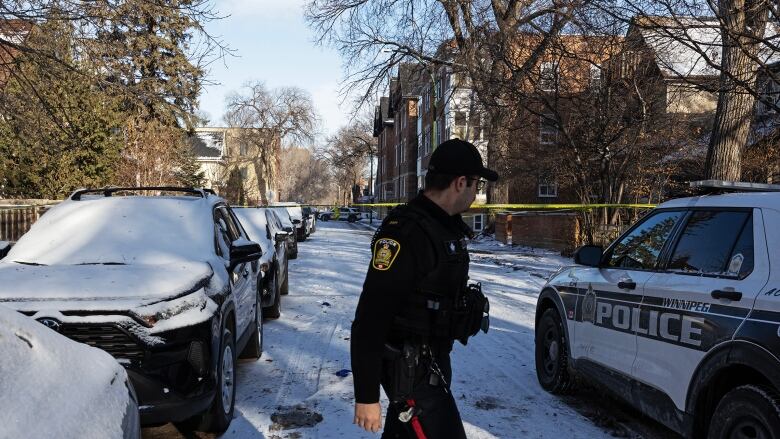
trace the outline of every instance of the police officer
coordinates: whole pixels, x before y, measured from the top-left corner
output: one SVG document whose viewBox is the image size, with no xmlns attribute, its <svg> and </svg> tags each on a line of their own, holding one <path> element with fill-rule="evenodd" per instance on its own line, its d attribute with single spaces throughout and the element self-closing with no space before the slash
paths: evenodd
<svg viewBox="0 0 780 439">
<path fill-rule="evenodd" d="M 487 300 L 477 289 L 467 287 L 469 258 L 465 242 L 472 232 L 459 215 L 467 211 L 486 180 L 497 181 L 498 173 L 485 168 L 477 148 L 469 142 L 453 139 L 440 144 L 431 157 L 425 180 L 425 189 L 413 200 L 392 210 L 376 233 L 372 242 L 372 257 L 357 308 L 351 335 L 351 359 L 354 377 L 355 409 L 354 423 L 369 432 L 378 432 L 382 427 L 379 394 L 380 383 L 390 401 L 382 438 L 465 438 L 464 428 L 449 386 L 451 382 L 450 352 L 456 339 L 463 343 L 481 327 L 486 332 L 485 319 Z"/>
</svg>

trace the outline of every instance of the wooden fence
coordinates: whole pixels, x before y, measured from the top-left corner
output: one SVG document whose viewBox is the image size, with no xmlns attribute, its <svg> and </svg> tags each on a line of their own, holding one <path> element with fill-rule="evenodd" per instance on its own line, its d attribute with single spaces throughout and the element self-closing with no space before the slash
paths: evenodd
<svg viewBox="0 0 780 439">
<path fill-rule="evenodd" d="M 32 225 L 50 206 L 11 206 L 7 207 L 0 207 L 0 241 L 16 241 L 25 233 L 29 230 Z"/>
</svg>

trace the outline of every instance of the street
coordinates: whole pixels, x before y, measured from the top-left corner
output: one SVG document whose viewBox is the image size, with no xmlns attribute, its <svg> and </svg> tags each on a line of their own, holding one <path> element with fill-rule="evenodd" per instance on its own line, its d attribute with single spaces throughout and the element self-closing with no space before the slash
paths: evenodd
<svg viewBox="0 0 780 439">
<path fill-rule="evenodd" d="M 235 418 L 223 438 L 265 437 L 270 438 L 367 438 L 380 436 L 363 432 L 352 424 L 352 376 L 341 377 L 336 373 L 351 369 L 349 358 L 350 326 L 370 257 L 369 244 L 373 232 L 362 225 L 333 221 L 319 223 L 317 232 L 299 246 L 300 256 L 290 264 L 290 295 L 283 297 L 281 319 L 266 322 L 263 358 L 258 360 L 239 363 Z M 467 347 L 456 343 L 453 353 L 454 381 L 452 385 L 469 438 L 531 438 L 668 437 L 672 434 L 648 421 L 637 420 L 635 415 L 620 413 L 619 405 L 607 402 L 589 392 L 562 399 L 544 392 L 538 385 L 534 367 L 533 322 L 537 294 L 547 275 L 569 260 L 548 252 L 502 253 L 500 249 L 475 243 L 472 250 L 471 279 L 482 283 L 491 301 L 491 331 L 471 339 Z M 143 438 L 183 437 L 170 425 L 143 430 Z M 599 408 L 593 411 L 590 403 L 598 401 Z"/>
</svg>

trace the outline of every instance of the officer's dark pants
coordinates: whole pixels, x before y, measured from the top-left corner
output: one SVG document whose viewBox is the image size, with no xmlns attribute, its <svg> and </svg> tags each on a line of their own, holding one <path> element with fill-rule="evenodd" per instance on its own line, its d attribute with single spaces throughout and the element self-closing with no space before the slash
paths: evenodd
<svg viewBox="0 0 780 439">
<path fill-rule="evenodd" d="M 466 437 L 461 418 L 454 399 L 451 393 L 443 384 L 435 385 L 430 385 L 429 376 L 426 368 L 420 372 L 420 378 L 416 381 L 411 397 L 420 411 L 418 418 L 426 438 L 431 439 L 465 439 Z M 403 423 L 398 418 L 400 412 L 408 408 L 404 402 L 398 403 L 393 403 L 394 396 L 392 392 L 394 387 L 390 373 L 385 373 L 383 378 L 382 385 L 391 402 L 387 412 L 382 439 L 417 438 L 412 428 L 411 422 Z M 436 361 L 447 382 L 451 383 L 452 374 L 449 353 L 437 355 Z"/>
</svg>

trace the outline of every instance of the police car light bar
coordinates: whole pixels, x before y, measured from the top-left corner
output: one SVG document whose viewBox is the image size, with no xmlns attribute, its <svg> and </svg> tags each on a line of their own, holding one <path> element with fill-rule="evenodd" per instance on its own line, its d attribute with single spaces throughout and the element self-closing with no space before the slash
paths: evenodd
<svg viewBox="0 0 780 439">
<path fill-rule="evenodd" d="M 730 181 L 720 180 L 701 180 L 690 182 L 690 187 L 697 189 L 723 191 L 756 192 L 780 192 L 780 185 Z"/>
</svg>

